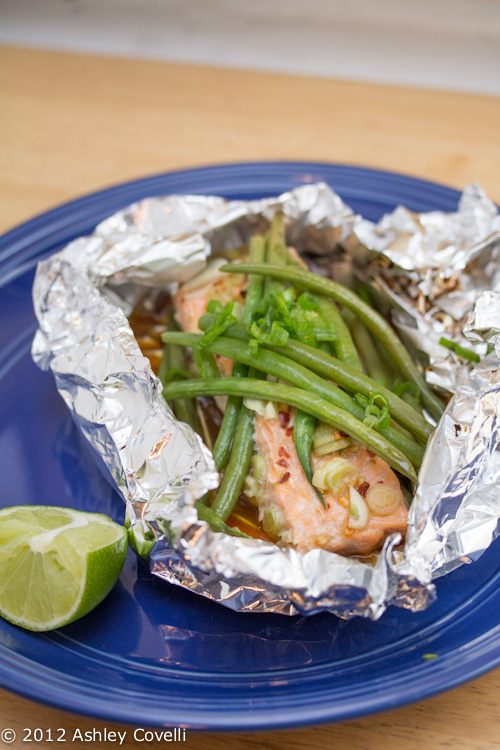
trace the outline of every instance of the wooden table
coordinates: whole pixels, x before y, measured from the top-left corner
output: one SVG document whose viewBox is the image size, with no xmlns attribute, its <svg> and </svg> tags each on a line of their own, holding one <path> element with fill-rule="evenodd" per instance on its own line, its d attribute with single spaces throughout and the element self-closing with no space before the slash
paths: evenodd
<svg viewBox="0 0 500 750">
<path fill-rule="evenodd" d="M 4 230 L 66 200 L 129 179 L 178 168 L 231 161 L 273 159 L 319 160 L 376 167 L 412 174 L 461 188 L 469 181 L 480 181 L 492 199 L 500 202 L 500 100 L 496 98 L 299 77 L 8 48 L 0 52 L 1 109 L 0 128 L 0 230 Z M 414 706 L 344 724 L 257 735 L 189 735 L 183 746 L 196 750 L 216 748 L 320 748 L 342 747 L 351 750 L 390 750 L 451 747 L 455 750 L 499 747 L 500 670 L 467 685 Z M 22 737 L 22 727 L 67 728 L 68 732 L 117 729 L 114 725 L 67 714 L 0 691 L 0 728 L 11 727 Z M 128 736 L 121 748 L 140 748 L 128 726 Z M 54 743 L 31 743 L 32 748 L 54 748 Z M 112 743 L 95 741 L 94 748 L 119 746 Z M 16 739 L 11 748 L 30 747 Z M 142 745 L 163 748 L 164 742 Z"/>
</svg>

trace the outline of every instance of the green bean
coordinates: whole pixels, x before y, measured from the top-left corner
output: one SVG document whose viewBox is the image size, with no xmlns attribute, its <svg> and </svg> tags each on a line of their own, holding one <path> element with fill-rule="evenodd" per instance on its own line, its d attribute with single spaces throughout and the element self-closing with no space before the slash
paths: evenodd
<svg viewBox="0 0 500 750">
<path fill-rule="evenodd" d="M 228 461 L 233 439 L 241 409 L 242 401 L 240 397 L 230 396 L 227 402 L 218 435 L 213 448 L 213 456 L 217 471 L 221 471 Z M 259 304 L 262 298 L 264 283 L 263 277 L 249 275 L 245 303 L 242 315 L 242 323 L 246 325 L 251 322 L 252 313 Z M 265 256 L 266 246 L 264 238 L 259 235 L 255 235 L 251 238 L 249 250 L 250 260 L 256 263 L 263 262 Z M 232 373 L 232 377 L 245 377 L 248 373 L 247 365 L 235 362 Z"/>
<path fill-rule="evenodd" d="M 462 346 L 456 342 L 450 340 L 442 336 L 439 341 L 440 345 L 448 349 L 453 351 L 458 356 L 472 362 L 479 363 L 481 358 L 477 353 L 470 349 Z"/>
<path fill-rule="evenodd" d="M 160 362 L 158 370 L 158 378 L 163 382 L 167 373 L 170 369 L 169 346 L 170 345 L 164 344 L 162 352 L 162 356 Z"/>
<path fill-rule="evenodd" d="M 394 362 L 386 350 L 378 340 L 374 340 L 375 346 L 383 367 L 386 374 L 387 385 L 392 391 L 392 385 L 398 378 L 399 372 Z M 422 414 L 421 406 L 417 411 Z"/>
<path fill-rule="evenodd" d="M 242 489 L 245 478 L 249 472 L 254 448 L 254 413 L 242 405 L 229 460 L 225 471 L 224 476 L 216 497 L 212 505 L 212 510 L 224 521 L 231 513 Z M 248 381 L 248 378 L 237 379 L 223 378 L 215 382 L 227 380 L 233 383 L 238 383 L 243 380 Z"/>
<path fill-rule="evenodd" d="M 204 378 L 213 378 L 219 376 L 219 370 L 214 355 L 200 346 L 195 346 L 192 350 L 195 362 L 199 373 L 199 377 Z M 207 422 L 205 414 L 200 403 L 196 402 L 195 406 L 200 427 L 198 431 L 202 437 L 204 442 L 210 450 L 213 448 L 213 442 Z"/>
<path fill-rule="evenodd" d="M 252 314 L 261 302 L 264 289 L 264 280 L 262 276 L 254 275 L 249 275 L 248 280 L 244 307 L 241 322 L 246 325 L 250 323 L 252 318 Z M 264 237 L 255 234 L 250 241 L 249 256 L 252 263 L 260 263 L 264 262 L 266 250 L 266 245 Z"/>
<path fill-rule="evenodd" d="M 389 463 L 391 467 L 398 471 L 415 483 L 417 478 L 414 468 L 407 457 L 381 434 L 361 423 L 348 412 L 335 406 L 317 395 L 295 387 L 248 378 L 221 378 L 217 379 L 195 380 L 168 384 L 165 390 L 166 397 L 170 398 L 224 395 L 235 395 L 287 403 L 345 432 Z M 235 437 L 231 458 L 238 462 Z M 243 461 L 244 456 L 240 456 L 238 460 Z"/>
<path fill-rule="evenodd" d="M 195 361 L 200 377 L 204 377 L 211 378 L 218 377 L 219 371 L 213 354 L 206 349 L 208 348 L 193 347 L 193 353 Z"/>
<path fill-rule="evenodd" d="M 277 212 L 272 220 L 269 233 L 269 240 L 267 256 L 267 262 L 276 265 L 286 265 L 288 256 L 288 250 L 286 244 L 284 221 L 284 217 L 282 212 Z"/>
<path fill-rule="evenodd" d="M 334 299 L 346 307 L 354 311 L 370 331 L 381 341 L 392 356 L 397 365 L 407 378 L 417 383 L 421 390 L 424 403 L 428 410 L 436 419 L 440 418 L 444 410 L 444 406 L 437 396 L 432 392 L 422 375 L 391 326 L 374 310 L 350 290 L 335 282 L 308 271 L 289 266 L 283 267 L 264 264 L 257 265 L 249 264 L 233 264 L 220 267 L 220 270 L 235 273 L 253 273 L 276 279 L 293 283 L 301 287 Z"/>
<path fill-rule="evenodd" d="M 274 215 L 269 232 L 266 259 L 266 264 L 285 266 L 287 261 L 288 251 L 286 245 L 283 213 L 279 212 Z M 284 291 L 285 286 L 282 282 L 270 279 L 266 279 L 265 288 L 265 295 L 266 299 L 276 296 Z"/>
<path fill-rule="evenodd" d="M 361 358 L 364 364 L 364 369 L 371 378 L 385 386 L 388 385 L 386 374 L 383 364 L 370 334 L 359 318 L 355 318 L 351 325 L 350 330 L 357 349 L 361 353 Z"/>
<path fill-rule="evenodd" d="M 296 410 L 293 436 L 296 452 L 303 470 L 309 482 L 314 489 L 324 508 L 326 508 L 326 504 L 322 494 L 312 484 L 312 480 L 313 474 L 311 462 L 311 455 L 312 443 L 317 421 L 315 417 L 300 410 Z"/>
<path fill-rule="evenodd" d="M 229 396 L 227 402 L 220 428 L 212 452 L 216 470 L 220 472 L 227 463 L 242 404 L 242 398 L 235 396 Z M 232 376 L 236 378 L 241 377 L 246 377 L 248 374 L 248 367 L 240 363 L 235 363 L 233 367 Z"/>
<path fill-rule="evenodd" d="M 360 363 L 359 356 L 348 328 L 344 322 L 334 303 L 322 296 L 319 300 L 319 312 L 322 318 L 335 330 L 337 337 L 334 342 L 334 347 L 337 358 L 353 367 L 360 369 Z"/>
<path fill-rule="evenodd" d="M 405 503 L 408 509 L 411 505 L 413 500 L 413 493 L 408 490 L 401 481 L 400 484 L 400 488 L 404 497 Z"/>
<path fill-rule="evenodd" d="M 369 398 L 372 394 L 380 393 L 386 397 L 389 404 L 391 415 L 396 421 L 405 427 L 420 440 L 426 443 L 433 430 L 432 426 L 417 412 L 408 404 L 389 390 L 354 368 L 323 352 L 299 341 L 289 339 L 286 345 L 272 349 L 306 367 L 325 378 L 334 382 L 352 393 L 360 393 Z M 226 331 L 226 335 L 242 340 L 249 339 L 244 325 L 235 324 Z M 202 330 L 212 322 L 214 316 L 207 314 L 200 318 L 199 326 Z"/>
<path fill-rule="evenodd" d="M 270 374 L 280 378 L 297 387 L 310 391 L 349 413 L 362 423 L 364 417 L 364 409 L 358 404 L 346 393 L 336 386 L 300 364 L 275 351 L 271 351 L 261 348 L 254 356 L 250 352 L 246 342 L 224 337 L 220 337 L 207 348 L 211 351 L 222 356 L 226 356 L 255 368 L 266 374 Z M 415 467 L 420 467 L 423 456 L 423 448 L 410 437 L 391 426 L 381 433 L 394 445 L 406 455 Z M 163 336 L 166 341 L 173 342 L 187 346 L 195 346 L 200 337 L 200 334 L 191 334 L 166 332 Z"/>
<path fill-rule="evenodd" d="M 198 513 L 199 518 L 207 523 L 214 531 L 228 534 L 240 537 L 249 538 L 248 535 L 238 529 L 238 528 L 229 526 L 210 508 L 204 505 L 201 501 L 195 502 L 195 507 Z"/>
<path fill-rule="evenodd" d="M 316 347 L 318 350 L 329 355 L 330 355 L 331 351 L 327 341 L 318 341 Z"/>
</svg>

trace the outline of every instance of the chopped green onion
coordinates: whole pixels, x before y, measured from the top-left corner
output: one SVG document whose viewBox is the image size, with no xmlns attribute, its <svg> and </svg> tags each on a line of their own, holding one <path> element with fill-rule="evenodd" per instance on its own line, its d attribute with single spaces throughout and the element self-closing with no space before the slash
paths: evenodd
<svg viewBox="0 0 500 750">
<path fill-rule="evenodd" d="M 288 340 L 289 334 L 277 321 L 273 321 L 269 332 L 264 331 L 259 325 L 261 322 L 265 324 L 265 321 L 254 321 L 249 327 L 248 330 L 249 335 L 251 336 L 259 342 L 273 346 L 283 346 Z"/>
<path fill-rule="evenodd" d="M 216 320 L 207 330 L 202 338 L 199 342 L 199 346 L 203 348 L 210 345 L 232 325 L 237 322 L 237 318 L 232 313 L 234 306 L 234 302 L 230 301 L 218 316 Z"/>
<path fill-rule="evenodd" d="M 378 431 L 382 431 L 389 427 L 391 419 L 388 400 L 383 394 L 377 392 L 370 395 L 369 399 L 360 393 L 355 394 L 355 398 L 358 403 L 365 408 L 365 416 L 363 422 L 369 427 Z"/>
<path fill-rule="evenodd" d="M 271 289 L 266 298 L 252 314 L 252 323 L 256 323 L 260 332 L 254 333 L 257 329 L 249 330 L 249 334 L 263 343 L 262 335 L 271 334 L 282 329 L 295 339 L 309 343 L 314 346 L 317 341 L 315 325 L 318 321 L 318 315 L 314 310 L 318 304 L 312 294 L 305 293 L 300 296 L 300 303 L 295 299 L 296 293 L 292 286 L 283 290 L 279 284 L 278 290 Z M 277 341 L 274 337 L 266 343 L 272 346 L 278 346 Z M 324 333 L 328 341 L 333 334 L 329 331 Z M 253 343 L 253 349 L 257 352 L 257 345 Z"/>
<path fill-rule="evenodd" d="M 312 294 L 308 292 L 303 292 L 297 299 L 297 303 L 301 309 L 311 311 L 317 310 L 319 304 L 317 298 Z"/>
<path fill-rule="evenodd" d="M 422 659 L 426 660 L 424 661 L 430 661 L 439 658 L 439 655 L 437 654 L 431 653 L 427 653 L 422 655 Z"/>
<path fill-rule="evenodd" d="M 440 345 L 454 352 L 458 356 L 469 361 L 477 363 L 480 362 L 480 356 L 473 351 L 467 348 L 463 347 L 459 344 L 448 339 L 442 336 L 439 341 Z"/>
</svg>

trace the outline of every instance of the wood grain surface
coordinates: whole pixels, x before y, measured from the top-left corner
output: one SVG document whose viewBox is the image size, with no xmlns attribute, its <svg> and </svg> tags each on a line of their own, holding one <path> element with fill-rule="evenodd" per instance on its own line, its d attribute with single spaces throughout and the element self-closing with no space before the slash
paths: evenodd
<svg viewBox="0 0 500 750">
<path fill-rule="evenodd" d="M 172 169 L 229 161 L 269 159 L 308 159 L 378 167 L 424 177 L 460 188 L 470 181 L 479 180 L 493 199 L 500 200 L 500 100 L 496 98 L 280 75 L 14 49 L 2 50 L 0 60 L 1 113 L 0 122 L 0 229 L 4 229 L 65 200 L 126 180 Z"/>
<path fill-rule="evenodd" d="M 122 181 L 172 169 L 231 161 L 270 159 L 318 160 L 377 167 L 427 178 L 459 188 L 471 181 L 480 181 L 491 197 L 500 202 L 500 100 L 495 98 L 300 77 L 10 48 L 0 50 L 0 230 L 5 230 L 61 202 Z M 354 750 L 414 750 L 418 748 L 452 748 L 456 750 L 499 748 L 500 670 L 471 683 L 416 705 L 348 723 L 274 733 L 226 735 L 188 733 L 184 746 L 192 750 L 214 750 L 224 745 L 227 750 L 337 748 Z M 165 741 L 136 742 L 132 729 L 60 712 L 0 690 L 0 730 L 10 727 L 19 734 L 10 748 L 64 748 L 65 743 L 22 742 L 24 728 L 66 728 L 66 746 L 119 747 L 118 742 L 69 743 L 75 730 L 103 732 L 105 728 L 128 732 L 123 748 L 173 746 Z"/>
</svg>

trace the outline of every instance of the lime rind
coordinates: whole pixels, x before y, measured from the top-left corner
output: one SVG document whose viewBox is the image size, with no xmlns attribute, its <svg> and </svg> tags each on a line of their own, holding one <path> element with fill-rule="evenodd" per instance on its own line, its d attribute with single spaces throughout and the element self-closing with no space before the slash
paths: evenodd
<svg viewBox="0 0 500 750">
<path fill-rule="evenodd" d="M 100 603 L 113 587 L 124 564 L 127 546 L 127 531 L 104 515 L 43 506 L 18 506 L 0 511 L 0 615 L 11 622 L 29 630 L 43 631 L 61 627 L 85 615 Z"/>
</svg>

